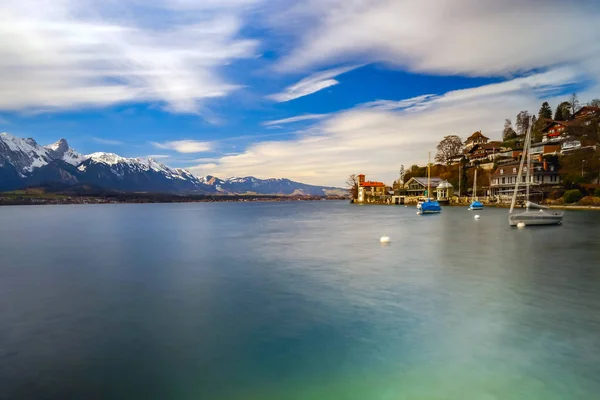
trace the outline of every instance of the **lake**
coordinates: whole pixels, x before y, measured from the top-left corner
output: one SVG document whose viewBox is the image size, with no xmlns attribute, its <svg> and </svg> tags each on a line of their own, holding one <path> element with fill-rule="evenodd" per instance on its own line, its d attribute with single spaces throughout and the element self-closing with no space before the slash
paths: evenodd
<svg viewBox="0 0 600 400">
<path fill-rule="evenodd" d="M 600 387 L 600 212 L 565 212 L 564 226 L 517 229 L 508 226 L 506 209 L 484 209 L 478 221 L 465 207 L 446 207 L 441 215 L 417 216 L 414 206 L 361 206 L 340 202 L 319 201 L 275 203 L 223 203 L 1 207 L 0 212 L 0 399 L 214 399 L 218 400 L 331 399 L 384 400 L 391 399 L 599 399 Z M 392 243 L 383 246 L 378 238 L 389 235 Z"/>
</svg>

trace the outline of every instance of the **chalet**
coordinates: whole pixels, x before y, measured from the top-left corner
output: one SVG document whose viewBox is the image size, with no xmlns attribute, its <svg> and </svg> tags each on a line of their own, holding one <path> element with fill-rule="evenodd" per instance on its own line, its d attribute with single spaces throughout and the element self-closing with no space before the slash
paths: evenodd
<svg viewBox="0 0 600 400">
<path fill-rule="evenodd" d="M 472 163 L 477 161 L 481 162 L 484 161 L 493 160 L 501 150 L 501 142 L 490 142 L 488 143 L 476 144 L 472 147 L 466 152 L 466 156 Z"/>
<path fill-rule="evenodd" d="M 488 143 L 489 140 L 490 139 L 483 135 L 481 131 L 477 131 L 467 138 L 464 144 L 464 149 L 467 151 L 471 149 L 473 147 L 478 144 L 484 144 Z"/>
<path fill-rule="evenodd" d="M 585 106 L 580 109 L 573 115 L 573 119 L 591 119 L 595 118 L 600 117 L 600 107 L 586 106 Z"/>
<path fill-rule="evenodd" d="M 517 160 L 512 162 L 503 164 L 498 166 L 491 176 L 490 195 L 501 198 L 507 198 L 513 195 L 515 185 L 517 180 L 519 165 Z M 530 192 L 539 194 L 547 191 L 553 186 L 559 185 L 560 178 L 555 166 L 545 161 L 536 161 L 532 163 L 532 169 L 530 172 Z M 525 184 L 526 178 L 527 166 L 524 166 L 523 175 L 521 178 L 521 183 Z M 524 185 L 520 190 L 524 190 Z"/>
<path fill-rule="evenodd" d="M 358 196 L 357 200 L 359 203 L 384 201 L 387 195 L 386 186 L 383 182 L 370 181 L 366 181 L 364 173 L 363 174 L 358 175 Z"/>
<path fill-rule="evenodd" d="M 559 141 L 564 139 L 568 136 L 569 132 L 568 127 L 569 129 L 570 121 L 551 121 L 545 125 L 542 129 L 543 138 L 542 136 L 542 142 Z"/>
<path fill-rule="evenodd" d="M 408 196 L 413 196 L 420 197 L 427 196 L 427 177 L 413 177 L 406 182 L 405 186 Z M 437 192 L 437 187 L 444 181 L 438 177 L 431 177 L 430 180 L 430 185 L 432 193 L 431 192 L 430 197 L 434 198 Z"/>
</svg>

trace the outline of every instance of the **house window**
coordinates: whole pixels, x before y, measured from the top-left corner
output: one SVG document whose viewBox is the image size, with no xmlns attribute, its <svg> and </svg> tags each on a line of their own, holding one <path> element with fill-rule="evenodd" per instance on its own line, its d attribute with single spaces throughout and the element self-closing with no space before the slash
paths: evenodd
<svg viewBox="0 0 600 400">
<path fill-rule="evenodd" d="M 503 174 L 504 172 L 504 170 L 502 169 L 500 169 L 500 174 Z"/>
<path fill-rule="evenodd" d="M 517 169 L 515 168 L 513 168 L 513 173 L 516 173 L 517 171 Z"/>
<path fill-rule="evenodd" d="M 505 183 L 505 179 L 503 176 L 502 180 L 502 184 L 505 184 L 506 182 Z"/>
</svg>

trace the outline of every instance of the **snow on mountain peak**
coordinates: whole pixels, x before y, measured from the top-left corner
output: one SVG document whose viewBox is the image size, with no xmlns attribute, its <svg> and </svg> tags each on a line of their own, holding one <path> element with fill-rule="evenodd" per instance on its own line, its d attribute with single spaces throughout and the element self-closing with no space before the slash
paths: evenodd
<svg viewBox="0 0 600 400">
<path fill-rule="evenodd" d="M 51 150 L 56 152 L 58 151 L 65 152 L 69 149 L 69 145 L 65 138 L 61 138 L 60 140 L 50 145 L 45 146 L 46 149 Z"/>
<path fill-rule="evenodd" d="M 78 165 L 86 159 L 84 156 L 71 149 L 66 139 L 62 138 L 60 140 L 50 145 L 43 147 L 48 151 L 50 156 L 54 159 L 62 160 L 63 161 L 74 166 Z"/>
<path fill-rule="evenodd" d="M 26 139 L 21 139 L 7 133 L 0 133 L 0 162 L 7 161 L 14 165 L 21 175 L 32 172 L 36 168 L 46 165 L 52 160 L 48 154 L 46 149 L 38 145 L 36 141 L 30 138 Z"/>
</svg>

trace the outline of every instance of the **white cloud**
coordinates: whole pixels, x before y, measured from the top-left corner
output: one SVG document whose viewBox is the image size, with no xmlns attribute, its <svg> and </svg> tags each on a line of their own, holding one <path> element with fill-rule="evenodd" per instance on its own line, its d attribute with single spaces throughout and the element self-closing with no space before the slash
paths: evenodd
<svg viewBox="0 0 600 400">
<path fill-rule="evenodd" d="M 597 59 L 600 52 L 600 9 L 595 1 L 579 1 L 566 7 L 564 1 L 554 0 L 462 0 L 458 1 L 434 0 L 415 1 L 411 0 L 310 0 L 290 6 L 269 20 L 277 28 L 298 38 L 291 53 L 280 63 L 279 68 L 288 71 L 331 63 L 365 61 L 383 61 L 415 71 L 445 74 L 462 74 L 482 76 L 499 75 L 568 63 L 580 63 L 593 58 Z"/>
<path fill-rule="evenodd" d="M 464 138 L 477 130 L 483 130 L 485 134 L 493 139 L 500 139 L 504 118 L 513 116 L 525 109 L 536 112 L 543 100 L 549 100 L 554 107 L 560 100 L 553 96 L 553 89 L 573 82 L 578 76 L 567 69 L 555 69 L 547 72 L 475 88 L 453 91 L 437 96 L 431 96 L 421 100 L 409 99 L 404 102 L 390 102 L 390 104 L 417 104 L 408 108 L 388 107 L 386 102 L 380 102 L 384 107 L 363 104 L 349 110 L 330 115 L 326 120 L 320 121 L 312 128 L 299 133 L 293 140 L 268 141 L 252 145 L 243 152 L 235 155 L 222 157 L 210 164 L 210 173 L 219 176 L 250 175 L 263 178 L 274 177 L 285 177 L 308 183 L 343 186 L 346 177 L 352 173 L 365 173 L 373 179 L 390 183 L 396 178 L 401 163 L 408 166 L 414 163 L 423 163 L 427 158 L 427 151 L 435 152 L 435 146 L 444 135 L 457 134 Z M 206 173 L 204 164 L 192 167 L 192 171 L 200 175 Z"/>
<path fill-rule="evenodd" d="M 283 92 L 267 96 L 270 98 L 278 102 L 285 102 L 309 95 L 331 86 L 339 84 L 339 82 L 333 78 L 340 75 L 360 67 L 360 65 L 355 65 L 353 66 L 335 68 L 315 73 L 288 87 Z"/>
<path fill-rule="evenodd" d="M 303 121 L 312 120 L 316 120 L 326 118 L 328 114 L 305 114 L 298 116 L 287 118 L 277 120 L 267 121 L 262 124 L 264 126 L 276 126 L 286 124 Z"/>
<path fill-rule="evenodd" d="M 97 143 L 107 145 L 113 145 L 115 146 L 122 145 L 125 143 L 124 142 L 116 140 L 112 140 L 94 137 L 93 136 L 92 140 Z"/>
<path fill-rule="evenodd" d="M 122 102 L 143 101 L 155 102 L 174 112 L 195 113 L 202 109 L 202 100 L 226 95 L 240 86 L 226 80 L 219 72 L 220 67 L 238 59 L 254 57 L 257 41 L 239 38 L 242 16 L 227 3 L 221 7 L 214 1 L 192 16 L 180 8 L 186 1 L 156 1 L 154 10 L 147 12 L 147 6 L 136 0 L 97 2 L 90 0 L 63 0 L 47 2 L 35 0 L 5 1 L 0 4 L 0 34 L 5 40 L 0 41 L 0 110 L 51 110 L 78 107 L 100 107 Z"/>
<path fill-rule="evenodd" d="M 161 149 L 172 150 L 177 152 L 186 154 L 191 153 L 197 153 L 206 152 L 210 151 L 212 147 L 211 144 L 212 143 L 193 140 L 180 140 L 176 141 L 170 141 L 161 143 L 155 142 L 150 143 L 155 147 Z"/>
</svg>

